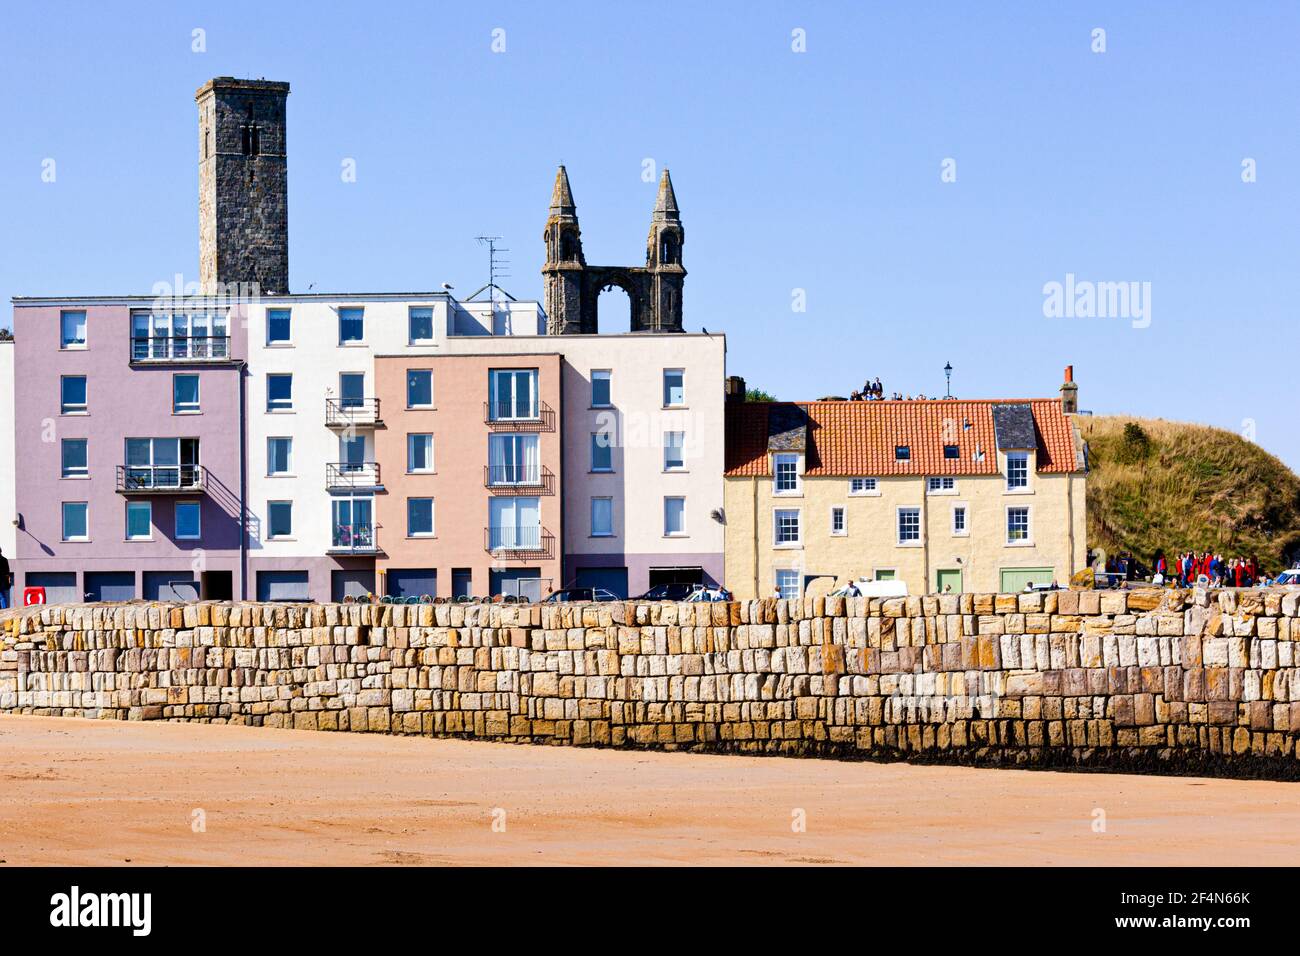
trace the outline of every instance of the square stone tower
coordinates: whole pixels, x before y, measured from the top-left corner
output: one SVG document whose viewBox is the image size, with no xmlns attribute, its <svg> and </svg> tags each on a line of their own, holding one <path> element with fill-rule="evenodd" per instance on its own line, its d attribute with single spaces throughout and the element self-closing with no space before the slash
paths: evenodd
<svg viewBox="0 0 1300 956">
<path fill-rule="evenodd" d="M 213 291 L 217 284 L 256 283 L 263 295 L 288 293 L 288 243 L 286 107 L 289 83 L 217 77 L 204 85 L 195 94 L 199 112 L 200 282 L 205 291 Z"/>
</svg>

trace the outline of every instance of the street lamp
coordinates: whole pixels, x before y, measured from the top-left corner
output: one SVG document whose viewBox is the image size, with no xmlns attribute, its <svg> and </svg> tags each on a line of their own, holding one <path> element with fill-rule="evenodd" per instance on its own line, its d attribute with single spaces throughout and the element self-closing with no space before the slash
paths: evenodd
<svg viewBox="0 0 1300 956">
<path fill-rule="evenodd" d="M 952 398 L 951 391 L 951 377 L 953 368 L 950 362 L 945 365 L 944 370 L 947 381 L 947 391 L 946 398 Z"/>
</svg>

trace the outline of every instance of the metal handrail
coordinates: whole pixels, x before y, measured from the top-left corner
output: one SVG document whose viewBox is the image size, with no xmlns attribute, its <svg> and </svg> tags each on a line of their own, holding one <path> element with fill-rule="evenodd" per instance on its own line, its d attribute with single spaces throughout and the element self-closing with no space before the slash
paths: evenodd
<svg viewBox="0 0 1300 956">
<path fill-rule="evenodd" d="M 131 361 L 160 361 L 225 360 L 231 358 L 230 345 L 231 337 L 226 335 L 185 336 L 156 335 L 131 335 Z"/>
<path fill-rule="evenodd" d="M 117 465 L 117 491 L 195 491 L 203 489 L 206 482 L 206 470 L 204 466 L 193 464 L 179 465 L 149 466 Z"/>
<path fill-rule="evenodd" d="M 485 550 L 495 554 L 507 553 L 520 557 L 533 557 L 550 558 L 554 553 L 555 538 L 549 531 L 542 527 L 520 528 L 513 526 L 489 526 L 484 529 Z"/>
<path fill-rule="evenodd" d="M 326 487 L 340 487 L 349 488 L 378 486 L 380 482 L 380 466 L 377 461 L 355 462 L 326 463 Z"/>
<path fill-rule="evenodd" d="M 372 424 L 380 421 L 380 399 L 374 398 L 348 399 L 326 398 L 326 426 L 342 426 Z"/>
<path fill-rule="evenodd" d="M 531 414 L 523 416 L 514 415 L 516 404 L 512 402 L 498 402 L 486 401 L 484 405 L 484 422 L 490 426 L 517 431 L 555 431 L 555 412 L 546 402 L 538 402 Z"/>
</svg>

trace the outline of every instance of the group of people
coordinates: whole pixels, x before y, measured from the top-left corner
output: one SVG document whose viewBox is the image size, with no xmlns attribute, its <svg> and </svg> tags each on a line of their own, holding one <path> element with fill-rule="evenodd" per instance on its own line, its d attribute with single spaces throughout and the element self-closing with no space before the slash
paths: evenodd
<svg viewBox="0 0 1300 956">
<path fill-rule="evenodd" d="M 1153 571 L 1164 580 L 1176 580 L 1181 587 L 1195 585 L 1202 576 L 1214 587 L 1252 587 L 1263 580 L 1256 557 L 1233 557 L 1225 560 L 1221 554 L 1189 551 L 1181 554 L 1170 564 L 1163 553 L 1157 555 Z"/>
<path fill-rule="evenodd" d="M 855 390 L 851 393 L 850 400 L 855 401 L 875 401 L 884 399 L 884 395 L 883 386 L 878 376 L 874 381 L 869 379 L 865 381 L 861 390 Z"/>
</svg>

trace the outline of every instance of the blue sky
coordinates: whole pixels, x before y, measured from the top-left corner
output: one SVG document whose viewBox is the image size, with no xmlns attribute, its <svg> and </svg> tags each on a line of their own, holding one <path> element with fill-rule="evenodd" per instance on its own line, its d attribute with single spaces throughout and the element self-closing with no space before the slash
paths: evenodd
<svg viewBox="0 0 1300 956">
<path fill-rule="evenodd" d="M 686 230 L 686 325 L 728 333 L 728 369 L 787 400 L 847 393 L 869 374 L 904 394 L 942 394 L 944 362 L 954 364 L 953 392 L 966 397 L 1055 395 L 1064 365 L 1074 363 L 1084 409 L 1201 421 L 1239 431 L 1251 420 L 1259 444 L 1300 468 L 1300 429 L 1295 426 L 1296 278 L 1300 257 L 1300 3 L 679 3 L 270 4 L 226 1 L 220 4 L 74 4 L 10 5 L 1 16 L 0 295 L 148 293 L 154 282 L 197 273 L 196 87 L 215 74 L 289 80 L 291 287 L 297 291 L 416 291 L 450 281 L 464 294 L 485 281 L 486 256 L 474 236 L 503 235 L 514 265 L 504 285 L 521 299 L 541 297 L 542 229 L 556 163 L 569 167 L 589 263 L 640 264 L 656 185 L 642 179 L 645 159 L 671 168 Z M 1124 319 L 1045 318 L 1043 286 L 1072 274 L 1082 281 L 1151 283 L 1149 328 Z M 357 182 L 342 182 L 343 160 L 356 160 Z M 205 30 L 206 53 L 191 51 L 194 29 Z M 1244 159 L 1255 160 L 1257 182 L 1242 182 Z M 56 182 L 42 182 L 42 162 L 55 159 Z M 793 30 L 805 30 L 807 52 L 792 51 Z M 1094 29 L 1105 29 L 1105 53 L 1092 52 Z M 941 181 L 944 160 L 955 160 L 956 182 Z M 794 289 L 805 290 L 806 312 L 793 311 Z M 496 28 L 505 31 L 505 53 L 491 50 Z"/>
</svg>

